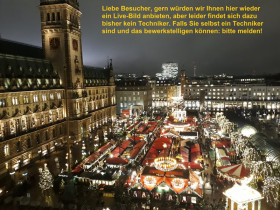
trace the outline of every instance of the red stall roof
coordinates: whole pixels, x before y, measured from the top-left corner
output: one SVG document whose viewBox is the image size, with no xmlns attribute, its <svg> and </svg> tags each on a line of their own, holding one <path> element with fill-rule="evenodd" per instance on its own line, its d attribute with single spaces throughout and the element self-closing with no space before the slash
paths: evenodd
<svg viewBox="0 0 280 210">
<path fill-rule="evenodd" d="M 126 164 L 129 162 L 127 161 L 129 160 L 118 157 L 114 157 L 112 158 L 108 158 L 106 159 L 106 163 L 111 164 L 117 164 L 115 165 L 122 164 Z"/>
<path fill-rule="evenodd" d="M 193 144 L 195 145 L 191 145 L 191 153 L 198 152 L 200 152 L 200 145 L 198 144 Z"/>
<path fill-rule="evenodd" d="M 224 148 L 228 148 L 230 146 L 231 142 L 229 141 L 212 141 L 211 144 L 213 148 L 216 143 L 216 147 L 221 148 L 226 147 Z"/>
<path fill-rule="evenodd" d="M 139 141 L 143 139 L 143 137 L 139 137 L 135 136 L 137 137 L 131 137 L 129 138 L 133 141 Z"/>
<path fill-rule="evenodd" d="M 126 149 L 131 143 L 131 141 L 127 140 L 126 140 L 122 142 L 121 147 L 121 148 Z"/>
</svg>

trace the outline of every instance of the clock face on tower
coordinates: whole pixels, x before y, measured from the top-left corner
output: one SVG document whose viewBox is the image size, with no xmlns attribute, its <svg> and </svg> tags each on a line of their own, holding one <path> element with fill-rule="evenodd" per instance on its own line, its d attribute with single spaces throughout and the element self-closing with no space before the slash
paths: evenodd
<svg viewBox="0 0 280 210">
<path fill-rule="evenodd" d="M 60 45 L 60 41 L 59 38 L 55 37 L 54 38 L 50 38 L 49 42 L 50 40 L 50 48 L 53 49 L 58 49 Z"/>
<path fill-rule="evenodd" d="M 73 50 L 78 51 L 78 41 L 75 39 L 73 39 L 72 42 Z"/>
</svg>

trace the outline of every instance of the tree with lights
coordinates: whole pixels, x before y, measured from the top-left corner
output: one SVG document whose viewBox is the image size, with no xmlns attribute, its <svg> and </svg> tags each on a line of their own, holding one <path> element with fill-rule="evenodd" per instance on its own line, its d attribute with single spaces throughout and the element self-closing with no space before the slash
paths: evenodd
<svg viewBox="0 0 280 210">
<path fill-rule="evenodd" d="M 278 177 L 272 177 L 268 176 L 264 181 L 263 194 L 266 198 L 267 202 L 271 204 L 276 208 L 278 207 L 280 200 L 280 178 Z"/>
<path fill-rule="evenodd" d="M 40 174 L 39 176 L 40 180 L 39 183 L 39 187 L 44 191 L 49 189 L 53 187 L 53 179 L 52 175 L 49 170 L 47 166 L 47 164 L 45 164 L 44 167 L 44 169 L 40 168 L 39 170 Z"/>
</svg>

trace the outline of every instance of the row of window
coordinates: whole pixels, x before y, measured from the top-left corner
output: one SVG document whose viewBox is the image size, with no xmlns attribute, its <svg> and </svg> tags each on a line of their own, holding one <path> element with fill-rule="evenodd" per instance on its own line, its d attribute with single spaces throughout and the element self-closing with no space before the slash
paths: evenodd
<svg viewBox="0 0 280 210">
<path fill-rule="evenodd" d="M 97 89 L 95 90 L 89 90 L 88 94 L 89 92 L 89 95 L 101 94 L 108 93 L 108 89 L 100 89 L 102 90 Z"/>
<path fill-rule="evenodd" d="M 4 156 L 6 157 L 10 155 L 10 148 L 9 144 L 6 144 L 4 147 Z M 16 150 L 17 152 L 21 152 L 23 147 L 22 143 L 23 142 L 19 140 L 16 144 Z M 40 134 L 37 134 L 36 137 L 36 144 L 38 145 L 42 143 L 42 140 Z M 32 147 L 32 145 L 30 137 L 28 137 L 26 141 L 26 146 L 28 149 Z M 50 140 L 50 136 L 48 131 L 45 131 L 45 141 L 46 141 Z M 53 138 L 55 138 L 57 136 L 56 131 L 55 129 L 52 130 Z M 61 136 L 63 133 L 62 126 L 61 125 L 59 131 Z"/>
<path fill-rule="evenodd" d="M 61 19 L 60 12 L 55 13 L 55 12 L 51 13 L 47 13 L 47 17 L 46 20 L 49 21 L 60 21 Z"/>
<path fill-rule="evenodd" d="M 198 89 L 192 88 L 194 89 L 188 89 L 185 91 L 198 91 L 203 90 L 211 92 L 220 92 L 218 91 L 225 92 L 223 91 L 230 92 L 236 92 L 237 90 L 240 91 L 246 92 L 250 91 L 257 92 L 262 92 L 260 91 L 266 92 L 266 89 L 265 88 L 261 89 L 263 88 L 228 88 L 222 89 L 224 88 L 218 89 L 202 89 L 196 88 Z M 268 87 L 267 92 L 274 92 L 275 90 L 275 93 L 279 93 L 280 89 L 276 88 L 269 88 Z"/>
<path fill-rule="evenodd" d="M 169 96 L 165 93 L 166 94 L 157 94 L 151 96 L 155 97 L 167 97 Z"/>
<path fill-rule="evenodd" d="M 141 99 L 140 95 L 139 97 L 120 97 L 120 101 L 128 101 L 126 100 L 131 101 L 131 99 L 134 100 L 141 100 Z"/>
<path fill-rule="evenodd" d="M 87 79 L 85 80 L 86 84 L 92 84 L 92 86 L 103 85 L 101 84 L 106 85 L 108 84 L 108 81 L 104 79 Z"/>
<path fill-rule="evenodd" d="M 15 134 L 17 134 L 23 131 L 27 131 L 32 128 L 37 127 L 44 125 L 48 123 L 55 122 L 62 119 L 63 118 L 63 114 L 62 112 L 58 112 L 52 113 L 50 110 L 49 114 L 37 116 L 38 117 L 24 117 L 24 116 L 19 119 L 10 120 L 5 122 L 5 123 L 0 122 L 0 137 L 3 137 Z"/>
<path fill-rule="evenodd" d="M 29 89 L 30 88 L 34 85 L 39 87 L 43 84 L 47 86 L 51 85 L 55 85 L 59 84 L 59 81 L 56 79 L 43 79 L 37 78 L 39 79 L 34 80 L 30 78 L 29 78 L 26 80 L 24 80 L 20 78 L 19 78 L 17 79 L 16 80 L 16 84 L 17 88 L 21 88 L 23 84 L 25 82 Z M 5 89 L 9 89 L 11 86 L 11 79 L 7 78 L 4 81 L 4 85 Z"/>
<path fill-rule="evenodd" d="M 120 107 L 123 108 L 127 107 L 128 106 L 135 105 L 132 103 L 120 103 Z"/>
<path fill-rule="evenodd" d="M 19 103 L 18 97 L 17 96 L 13 96 L 12 99 L 12 105 L 18 105 Z M 23 103 L 26 104 L 30 103 L 29 98 L 30 100 L 30 97 L 26 95 L 24 95 L 23 98 Z M 33 95 L 33 101 L 34 103 L 39 102 L 39 98 L 38 95 Z M 47 101 L 48 97 L 47 99 L 47 94 L 42 94 L 41 97 L 43 102 Z M 49 100 L 54 100 L 55 98 L 54 93 L 50 93 L 49 96 Z M 61 98 L 61 94 L 60 92 L 55 95 L 57 95 L 57 99 L 60 100 Z M 6 105 L 6 101 L 5 100 L 2 104 L 1 102 L 2 98 L 0 101 L 0 108 L 1 107 L 2 107 L 1 105 L 4 104 Z"/>
</svg>

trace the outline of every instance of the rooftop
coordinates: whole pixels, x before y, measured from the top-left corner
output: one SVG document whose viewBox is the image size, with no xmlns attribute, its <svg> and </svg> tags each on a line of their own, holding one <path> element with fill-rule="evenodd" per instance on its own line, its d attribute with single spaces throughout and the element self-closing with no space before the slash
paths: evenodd
<svg viewBox="0 0 280 210">
<path fill-rule="evenodd" d="M 18 42 L 1 38 L 0 39 L 0 53 L 3 54 L 17 55 L 18 56 L 29 57 L 43 59 L 44 57 L 43 51 L 42 47 L 40 47 L 28 44 Z"/>
</svg>

